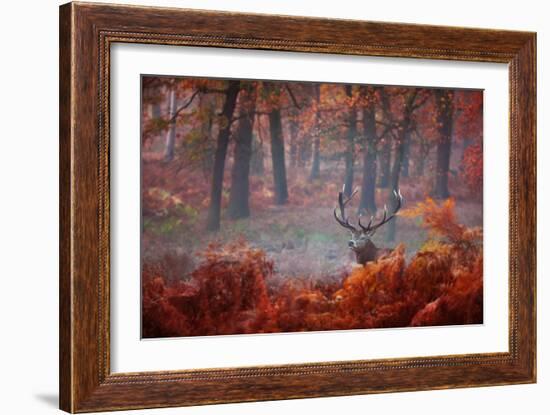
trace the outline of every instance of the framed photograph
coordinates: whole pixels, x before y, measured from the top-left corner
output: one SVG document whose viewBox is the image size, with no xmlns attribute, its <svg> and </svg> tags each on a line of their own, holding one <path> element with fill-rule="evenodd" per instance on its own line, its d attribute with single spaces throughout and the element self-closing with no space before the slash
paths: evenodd
<svg viewBox="0 0 550 415">
<path fill-rule="evenodd" d="M 535 266 L 536 256 L 536 34 L 525 32 L 96 4 L 70 3 L 60 7 L 60 407 L 69 413 L 526 383 L 536 382 Z"/>
</svg>

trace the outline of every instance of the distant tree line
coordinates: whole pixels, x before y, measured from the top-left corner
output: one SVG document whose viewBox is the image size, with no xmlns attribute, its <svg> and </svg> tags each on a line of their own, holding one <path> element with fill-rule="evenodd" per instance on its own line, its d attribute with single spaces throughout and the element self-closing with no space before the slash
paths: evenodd
<svg viewBox="0 0 550 415">
<path fill-rule="evenodd" d="M 143 140 L 164 134 L 163 162 L 170 163 L 177 157 L 179 136 L 182 154 L 188 153 L 188 159 L 201 162 L 204 168 L 210 172 L 210 199 L 206 224 L 208 230 L 216 232 L 220 227 L 224 175 L 228 158 L 232 158 L 227 215 L 233 219 L 248 217 L 250 213 L 250 175 L 265 175 L 267 148 L 271 156 L 271 169 L 274 203 L 282 206 L 289 201 L 287 169 L 303 169 L 311 182 L 322 179 L 323 162 L 339 160 L 344 162 L 343 176 L 339 178 L 348 196 L 354 187 L 360 187 L 359 213 L 373 215 L 377 213 L 376 188 L 398 189 L 402 177 L 431 177 L 433 198 L 444 199 L 450 196 L 448 182 L 453 144 L 462 141 L 464 154 L 469 147 L 481 149 L 483 96 L 480 91 L 432 88 L 392 87 L 363 85 L 298 82 L 220 80 L 192 78 L 143 77 L 143 100 L 148 120 L 143 129 Z M 395 238 L 395 220 L 389 224 L 388 239 Z M 426 171 L 429 157 L 433 160 L 431 169 Z M 395 199 L 388 197 L 389 209 Z M 467 160 L 480 160 L 473 155 Z"/>
</svg>

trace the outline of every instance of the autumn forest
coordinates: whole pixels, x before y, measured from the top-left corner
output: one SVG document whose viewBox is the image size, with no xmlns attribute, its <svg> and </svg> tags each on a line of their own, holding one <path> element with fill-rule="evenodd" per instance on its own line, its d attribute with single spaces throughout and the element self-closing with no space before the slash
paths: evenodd
<svg viewBox="0 0 550 415">
<path fill-rule="evenodd" d="M 476 90 L 304 82 L 145 76 L 141 78 L 142 337 L 148 338 L 474 324 L 483 323 L 483 91 Z"/>
</svg>

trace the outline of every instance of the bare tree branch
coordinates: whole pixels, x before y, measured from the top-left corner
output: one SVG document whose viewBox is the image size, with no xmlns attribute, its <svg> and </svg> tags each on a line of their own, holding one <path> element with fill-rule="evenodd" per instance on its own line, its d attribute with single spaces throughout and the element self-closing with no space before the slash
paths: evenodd
<svg viewBox="0 0 550 415">
<path fill-rule="evenodd" d="M 301 110 L 302 109 L 300 105 L 299 105 L 295 96 L 293 92 L 288 83 L 285 83 L 285 88 L 291 98 L 291 99 L 296 107 Z"/>
<path fill-rule="evenodd" d="M 417 103 L 411 106 L 411 112 L 416 110 L 420 108 L 424 105 L 425 105 L 428 100 L 428 99 L 432 96 L 427 94 L 427 95 L 424 96 L 424 99 L 423 99 Z"/>
<path fill-rule="evenodd" d="M 181 112 L 182 111 L 190 106 L 194 99 L 198 94 L 201 90 L 196 90 L 191 96 L 189 100 L 182 106 L 176 110 L 174 114 L 168 121 L 169 124 L 174 123 L 176 119 Z"/>
</svg>

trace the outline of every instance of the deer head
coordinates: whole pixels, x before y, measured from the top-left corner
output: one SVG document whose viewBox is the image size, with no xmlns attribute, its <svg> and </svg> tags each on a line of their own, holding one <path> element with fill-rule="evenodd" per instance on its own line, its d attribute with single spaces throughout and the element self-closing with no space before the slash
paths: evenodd
<svg viewBox="0 0 550 415">
<path fill-rule="evenodd" d="M 394 218 L 401 207 L 402 201 L 402 197 L 399 189 L 392 191 L 396 200 L 394 212 L 388 215 L 387 206 L 384 206 L 383 217 L 378 223 L 373 223 L 375 219 L 372 215 L 366 227 L 362 224 L 360 216 L 358 219 L 358 228 L 350 224 L 349 219 L 345 213 L 345 207 L 352 199 L 358 191 L 356 188 L 348 198 L 344 198 L 345 187 L 338 195 L 338 205 L 334 210 L 334 217 L 341 226 L 349 230 L 351 234 L 351 238 L 348 242 L 348 246 L 355 253 L 357 263 L 364 265 L 368 262 L 376 260 L 384 251 L 376 247 L 371 239 L 377 229 Z M 338 209 L 340 217 L 338 215 Z"/>
</svg>

